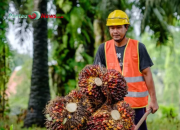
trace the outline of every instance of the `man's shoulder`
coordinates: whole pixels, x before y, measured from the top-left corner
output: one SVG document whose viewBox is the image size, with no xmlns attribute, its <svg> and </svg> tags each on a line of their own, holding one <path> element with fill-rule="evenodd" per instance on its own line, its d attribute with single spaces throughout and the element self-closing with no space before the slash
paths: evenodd
<svg viewBox="0 0 180 130">
<path fill-rule="evenodd" d="M 145 45 L 143 43 L 139 42 L 139 49 L 141 50 L 142 49 L 146 49 Z"/>
<path fill-rule="evenodd" d="M 106 43 L 102 43 L 98 46 L 102 48 L 103 46 L 104 48 L 104 44 Z"/>
<path fill-rule="evenodd" d="M 104 51 L 104 43 L 101 43 L 99 46 L 98 52 L 99 50 L 100 52 Z"/>
<path fill-rule="evenodd" d="M 133 39 L 129 39 L 132 41 L 136 43 L 138 43 L 139 49 L 144 49 L 145 47 L 145 45 L 141 42 L 137 41 L 139 40 Z"/>
</svg>

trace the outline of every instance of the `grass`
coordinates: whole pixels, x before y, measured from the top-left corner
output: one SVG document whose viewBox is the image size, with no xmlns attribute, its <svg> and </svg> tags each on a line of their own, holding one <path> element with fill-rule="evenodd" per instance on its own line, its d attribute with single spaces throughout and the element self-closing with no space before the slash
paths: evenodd
<svg viewBox="0 0 180 130">
<path fill-rule="evenodd" d="M 147 124 L 149 130 L 180 130 L 180 120 L 175 120 L 177 119 L 172 120 L 162 119 L 156 119 L 152 121 L 148 121 Z"/>
<path fill-rule="evenodd" d="M 17 122 L 17 120 L 16 116 L 13 116 L 9 117 L 5 119 L 0 119 L 0 130 L 46 130 L 46 128 L 41 128 L 34 126 L 30 128 L 22 128 L 23 124 L 23 121 Z"/>
</svg>

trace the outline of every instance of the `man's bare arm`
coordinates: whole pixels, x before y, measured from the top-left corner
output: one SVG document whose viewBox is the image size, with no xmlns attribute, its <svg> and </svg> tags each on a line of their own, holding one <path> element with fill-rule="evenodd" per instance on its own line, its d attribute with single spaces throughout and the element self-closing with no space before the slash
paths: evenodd
<svg viewBox="0 0 180 130">
<path fill-rule="evenodd" d="M 147 87 L 151 100 L 150 104 L 149 105 L 149 110 L 151 108 L 152 109 L 152 113 L 155 113 L 158 109 L 159 107 L 157 101 L 155 88 L 154 83 L 152 76 L 152 74 L 150 68 L 150 67 L 147 68 L 142 71 L 142 73 L 146 83 Z"/>
</svg>

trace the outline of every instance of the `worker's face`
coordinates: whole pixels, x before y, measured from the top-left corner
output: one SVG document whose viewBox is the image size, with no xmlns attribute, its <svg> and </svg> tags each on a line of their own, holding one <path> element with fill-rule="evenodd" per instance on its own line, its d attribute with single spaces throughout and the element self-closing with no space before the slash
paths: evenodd
<svg viewBox="0 0 180 130">
<path fill-rule="evenodd" d="M 110 26 L 109 29 L 110 34 L 112 38 L 116 41 L 121 41 L 124 37 L 126 34 L 128 27 L 125 27 L 125 25 L 119 25 L 115 26 Z"/>
</svg>

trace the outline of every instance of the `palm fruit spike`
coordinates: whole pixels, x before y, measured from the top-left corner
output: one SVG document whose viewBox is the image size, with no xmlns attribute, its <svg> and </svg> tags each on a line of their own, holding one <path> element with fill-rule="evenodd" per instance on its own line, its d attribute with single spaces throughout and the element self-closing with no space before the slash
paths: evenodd
<svg viewBox="0 0 180 130">
<path fill-rule="evenodd" d="M 79 80 L 78 84 L 80 88 L 80 89 L 89 99 L 90 100 L 92 101 L 95 108 L 97 109 L 104 103 L 106 99 L 104 95 L 101 90 L 101 88 L 104 84 L 103 80 L 101 79 L 103 79 L 103 75 L 105 74 L 107 70 L 106 69 L 101 67 L 97 65 L 88 65 L 83 68 L 83 69 L 79 74 Z"/>
<path fill-rule="evenodd" d="M 124 99 L 124 98 L 127 93 L 127 84 L 124 78 L 120 73 L 120 72 L 117 71 L 113 69 L 109 69 L 106 74 L 105 74 L 103 78 L 104 84 L 103 88 L 102 86 L 102 91 L 108 99 L 108 102 L 111 104 L 113 104 L 119 101 L 125 100 Z"/>
<path fill-rule="evenodd" d="M 123 101 L 119 101 L 119 102 L 113 105 L 107 105 L 105 104 L 92 115 L 89 119 L 87 123 L 87 130 L 99 129 L 104 130 L 131 130 L 134 125 L 134 119 L 135 113 L 133 109 L 127 103 Z"/>
<path fill-rule="evenodd" d="M 45 113 L 47 117 L 46 124 L 46 128 L 50 130 L 77 130 L 81 129 L 81 130 L 85 128 L 88 117 L 90 116 L 93 111 L 90 101 L 87 99 L 85 95 L 84 95 L 79 91 L 72 90 L 68 95 L 63 98 L 64 97 L 58 97 L 55 99 L 50 101 L 48 105 L 46 106 Z"/>
</svg>

